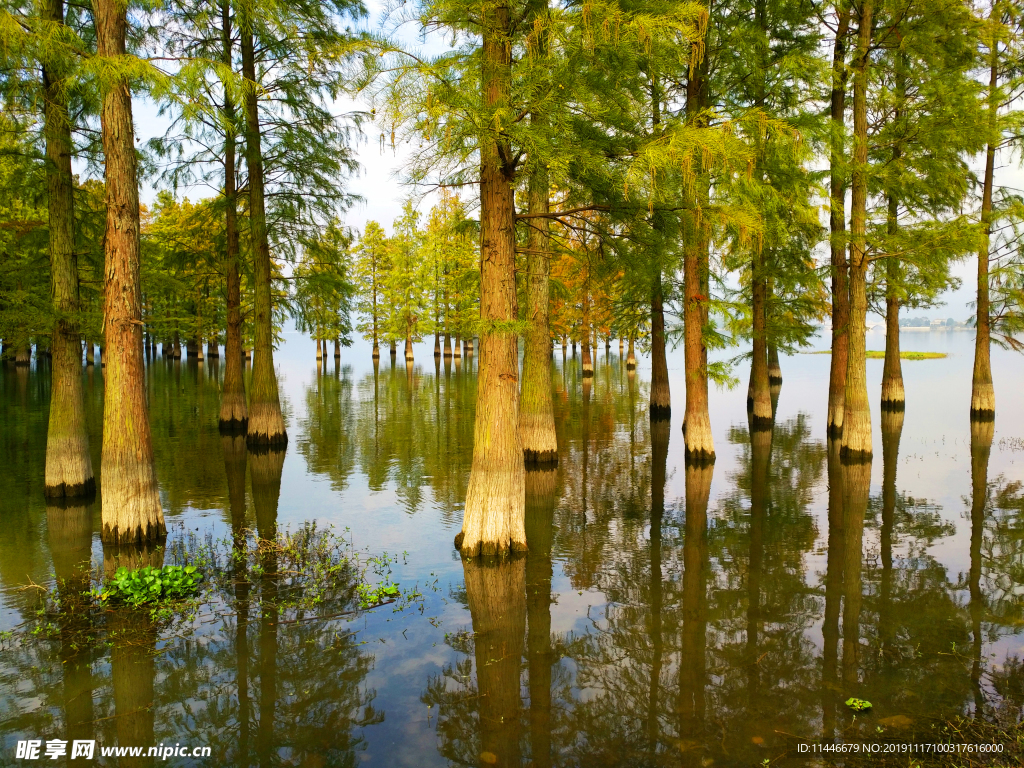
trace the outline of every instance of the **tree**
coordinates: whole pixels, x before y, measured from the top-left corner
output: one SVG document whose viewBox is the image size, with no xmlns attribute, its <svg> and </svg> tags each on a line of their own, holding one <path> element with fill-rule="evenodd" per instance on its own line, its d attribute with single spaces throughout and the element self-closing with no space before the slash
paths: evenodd
<svg viewBox="0 0 1024 768">
<path fill-rule="evenodd" d="M 383 301 L 385 279 L 391 270 L 390 253 L 387 246 L 387 238 L 384 231 L 376 221 L 369 221 L 356 249 L 356 258 L 354 268 L 354 276 L 357 288 L 356 299 L 356 310 L 363 319 L 357 323 L 356 328 L 368 340 L 373 342 L 373 358 L 379 357 L 379 341 L 387 321 L 388 307 Z"/>
<path fill-rule="evenodd" d="M 115 57 L 126 56 L 127 8 L 114 0 L 98 0 L 94 3 L 98 59 L 109 67 L 102 85 L 102 133 L 104 156 L 107 215 L 105 237 L 105 383 L 102 464 L 103 491 L 102 498 L 103 540 L 112 544 L 163 539 L 166 531 L 153 463 L 153 450 L 144 385 L 144 362 L 142 352 L 140 269 L 140 227 L 137 168 L 129 77 Z"/>
<path fill-rule="evenodd" d="M 353 288 L 350 282 L 350 258 L 351 238 L 338 221 L 333 221 L 318 238 L 306 243 L 302 257 L 294 272 L 296 282 L 294 301 L 298 330 L 311 333 L 318 345 L 332 339 L 335 343 L 336 357 L 340 355 L 340 345 L 350 346 L 352 329 L 350 317 Z"/>
<path fill-rule="evenodd" d="M 418 228 L 419 214 L 413 207 L 411 201 L 407 201 L 403 207 L 402 215 L 395 220 L 393 236 L 387 241 L 390 268 L 383 284 L 383 297 L 389 308 L 386 334 L 390 341 L 405 339 L 405 360 L 413 360 L 413 341 L 420 341 L 430 325 L 428 302 L 428 289 L 432 271 L 429 259 L 424 258 L 423 237 Z"/>
</svg>

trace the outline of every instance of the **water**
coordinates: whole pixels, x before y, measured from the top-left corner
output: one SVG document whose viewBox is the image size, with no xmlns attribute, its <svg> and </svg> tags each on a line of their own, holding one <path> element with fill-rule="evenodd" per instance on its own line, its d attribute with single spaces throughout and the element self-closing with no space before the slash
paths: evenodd
<svg viewBox="0 0 1024 768">
<path fill-rule="evenodd" d="M 0 631 L 16 630 L 0 643 L 0 765 L 15 764 L 16 741 L 86 738 L 101 744 L 210 746 L 210 759 L 171 758 L 170 765 L 694 765 L 750 765 L 782 754 L 795 738 L 858 738 L 880 726 L 892 733 L 939 718 L 1024 705 L 1024 407 L 1018 395 L 1024 360 L 993 351 L 998 413 L 989 452 L 968 421 L 973 340 L 971 333 L 905 333 L 903 348 L 949 352 L 948 359 L 904 363 L 908 403 L 902 426 L 875 413 L 875 459 L 869 468 L 844 468 L 832 458 L 824 434 L 829 359 L 825 354 L 785 357 L 774 434 L 751 439 L 746 423 L 745 386 L 710 393 L 717 461 L 713 468 L 685 467 L 682 437 L 682 350 L 668 356 L 675 409 L 671 424 L 650 425 L 646 412 L 649 366 L 629 377 L 616 352 L 599 352 L 593 384 L 584 384 L 577 361 L 556 351 L 553 374 L 560 455 L 557 471 L 528 476 L 529 557 L 495 566 L 461 562 L 454 550 L 471 459 L 475 376 L 472 363 L 434 366 L 430 343 L 419 345 L 412 373 L 384 358 L 375 372 L 367 347 L 358 344 L 318 374 L 312 341 L 291 333 L 277 355 L 290 441 L 284 460 L 242 455 L 217 433 L 218 368 L 155 360 L 147 369 L 157 470 L 171 536 L 230 536 L 232 525 L 294 531 L 310 519 L 348 533 L 357 549 L 396 556 L 393 578 L 424 597 L 402 612 L 389 606 L 324 621 L 283 621 L 279 594 L 265 589 L 238 609 L 225 602 L 201 614 L 187 636 L 148 626 L 66 624 L 32 636 L 41 589 L 73 576 L 81 563 L 103 564 L 98 501 L 83 507 L 47 507 L 42 492 L 49 377 L 46 370 L 4 368 L 0 398 Z M 85 373 L 94 466 L 99 467 L 102 371 Z M 855 720 L 843 702 L 852 695 L 873 702 L 872 715 Z M 882 361 L 867 362 L 873 404 L 878 402 Z M 121 758 L 121 766 L 162 763 Z M 869 334 L 869 347 L 882 347 L 881 334 Z"/>
</svg>

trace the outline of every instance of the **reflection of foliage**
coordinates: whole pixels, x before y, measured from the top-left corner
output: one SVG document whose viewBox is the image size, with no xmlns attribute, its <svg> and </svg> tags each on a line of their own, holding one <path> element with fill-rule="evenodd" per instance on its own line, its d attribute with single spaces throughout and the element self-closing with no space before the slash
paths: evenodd
<svg viewBox="0 0 1024 768">
<path fill-rule="evenodd" d="M 984 537 L 982 543 L 982 590 L 985 597 L 992 638 L 1008 632 L 1015 635 L 1024 613 L 1024 596 L 1020 587 L 1024 582 L 1024 482 L 1000 475 L 988 483 Z"/>
<path fill-rule="evenodd" d="M 343 371 L 334 375 L 319 375 L 305 390 L 305 413 L 298 441 L 298 451 L 305 458 L 308 470 L 312 473 L 329 476 L 334 490 L 340 491 L 346 488 L 355 465 L 357 438 L 356 434 L 350 369 L 346 367 Z"/>
</svg>

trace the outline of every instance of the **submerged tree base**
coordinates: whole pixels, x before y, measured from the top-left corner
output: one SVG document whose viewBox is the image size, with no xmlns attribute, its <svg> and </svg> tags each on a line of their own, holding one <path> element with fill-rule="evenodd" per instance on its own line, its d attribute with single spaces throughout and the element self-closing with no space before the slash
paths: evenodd
<svg viewBox="0 0 1024 768">
<path fill-rule="evenodd" d="M 139 545 L 162 542 L 166 537 L 166 525 L 161 521 L 154 523 L 141 524 L 131 528 L 125 528 L 104 524 L 101 539 L 106 544 L 119 546 L 132 545 Z"/>
<path fill-rule="evenodd" d="M 894 412 L 898 411 L 899 412 L 905 411 L 905 399 L 883 399 L 881 402 L 881 408 L 883 411 Z"/>
<path fill-rule="evenodd" d="M 95 496 L 96 492 L 96 485 L 94 477 L 90 477 L 86 481 L 76 484 L 63 483 L 45 486 L 44 491 L 45 498 L 52 500 L 60 499 L 64 498 L 69 499 L 81 499 Z"/>
<path fill-rule="evenodd" d="M 649 411 L 650 421 L 669 420 L 671 416 L 671 406 L 667 405 L 658 405 L 651 403 Z"/>
<path fill-rule="evenodd" d="M 278 448 L 287 446 L 288 438 L 280 408 L 267 403 L 253 404 L 247 426 L 247 442 L 251 447 Z"/>
<path fill-rule="evenodd" d="M 533 450 L 524 448 L 524 463 L 530 466 L 546 466 L 557 465 L 558 461 L 558 455 L 556 450 Z"/>
<path fill-rule="evenodd" d="M 230 435 L 243 435 L 247 433 L 248 429 L 248 418 L 239 419 L 233 418 L 226 420 L 221 418 L 218 425 L 220 433 Z"/>
</svg>

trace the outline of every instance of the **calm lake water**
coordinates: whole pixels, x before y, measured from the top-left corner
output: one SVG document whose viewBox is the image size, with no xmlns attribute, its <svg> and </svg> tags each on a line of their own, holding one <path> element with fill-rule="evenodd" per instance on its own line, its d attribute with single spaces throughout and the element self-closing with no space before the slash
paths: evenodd
<svg viewBox="0 0 1024 768">
<path fill-rule="evenodd" d="M 560 465 L 528 477 L 529 557 L 496 565 L 462 562 L 454 550 L 471 460 L 475 375 L 472 363 L 434 365 L 431 342 L 417 346 L 413 371 L 384 357 L 375 371 L 366 345 L 356 344 L 318 374 L 312 341 L 292 333 L 276 356 L 290 441 L 284 457 L 252 457 L 218 434 L 218 367 L 155 360 L 147 372 L 159 483 L 171 537 L 230 537 L 233 525 L 296 531 L 308 520 L 343 531 L 366 554 L 393 554 L 392 578 L 423 596 L 401 611 L 392 606 L 320 620 L 282 620 L 275 592 L 265 589 L 240 608 L 223 603 L 197 616 L 190 632 L 59 626 L 33 636 L 41 586 L 54 588 L 88 561 L 101 567 L 100 503 L 64 508 L 46 505 L 42 492 L 49 385 L 48 369 L 4 367 L 0 395 L 0 614 L 0 648 L 0 765 L 15 765 L 18 740 L 95 739 L 100 744 L 210 746 L 210 759 L 170 758 L 168 765 L 240 766 L 631 765 L 752 765 L 784 753 L 795 737 L 857 739 L 881 726 L 891 733 L 926 719 L 1024 705 L 1024 359 L 993 350 L 998 414 L 994 424 L 973 433 L 969 419 L 973 334 L 908 332 L 903 349 L 948 352 L 947 359 L 903 362 L 908 403 L 903 420 L 877 412 L 882 361 L 868 361 L 876 456 L 871 466 L 843 468 L 825 439 L 828 355 L 785 357 L 774 432 L 750 436 L 745 409 L 746 385 L 710 394 L 717 462 L 712 468 L 685 467 L 682 434 L 683 350 L 669 354 L 674 409 L 671 424 L 648 422 L 649 360 L 630 377 L 616 351 L 599 351 L 593 384 L 584 384 L 578 359 L 554 357 Z M 102 370 L 85 373 L 94 466 L 99 468 Z M 842 703 L 851 696 L 872 701 L 872 714 L 857 718 Z M 882 334 L 871 333 L 868 348 L 883 348 Z"/>
</svg>

